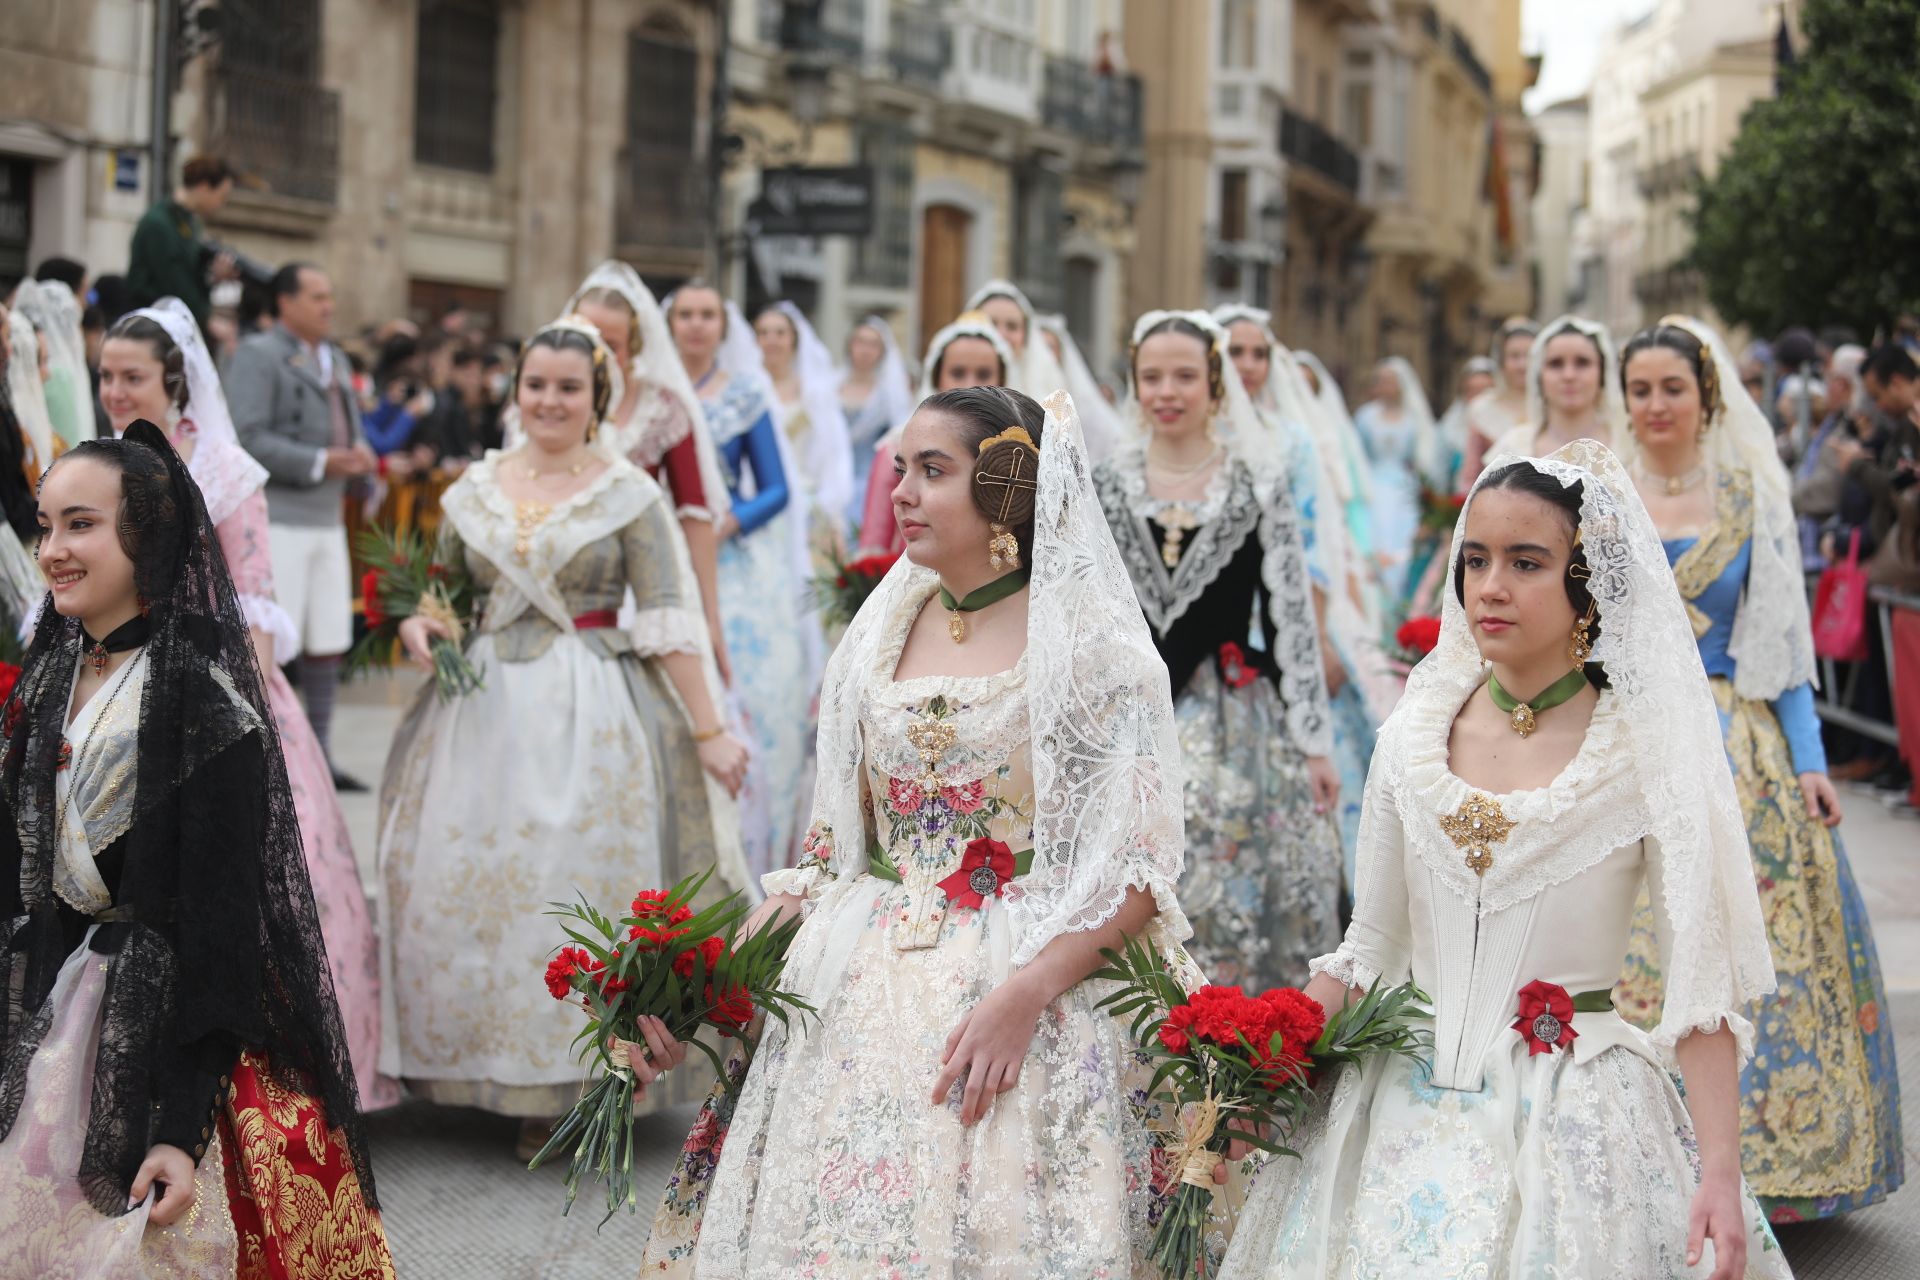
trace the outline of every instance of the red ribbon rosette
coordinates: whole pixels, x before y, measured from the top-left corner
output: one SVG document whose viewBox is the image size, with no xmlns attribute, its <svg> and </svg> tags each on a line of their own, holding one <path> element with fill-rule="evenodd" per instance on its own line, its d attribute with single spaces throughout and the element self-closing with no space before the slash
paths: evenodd
<svg viewBox="0 0 1920 1280">
<path fill-rule="evenodd" d="M 1228 642 L 1221 645 L 1219 655 L 1223 679 L 1228 686 L 1236 689 L 1246 687 L 1259 679 L 1259 672 L 1247 663 L 1244 652 L 1236 643 Z"/>
<path fill-rule="evenodd" d="M 1541 980 L 1534 980 L 1519 990 L 1517 1004 L 1517 1019 L 1512 1025 L 1529 1046 L 1529 1056 L 1569 1047 L 1578 1034 L 1573 1027 L 1574 1003 L 1564 987 Z"/>
<path fill-rule="evenodd" d="M 981 909 L 987 896 L 999 896 L 1006 885 L 1015 875 L 1015 856 L 1003 842 L 987 838 L 978 838 L 967 844 L 960 867 L 953 873 L 937 883 L 952 906 Z"/>
</svg>

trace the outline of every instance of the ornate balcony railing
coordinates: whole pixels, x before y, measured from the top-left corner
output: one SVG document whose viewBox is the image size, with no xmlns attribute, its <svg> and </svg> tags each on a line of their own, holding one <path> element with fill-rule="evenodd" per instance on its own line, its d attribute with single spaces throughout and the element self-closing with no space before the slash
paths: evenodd
<svg viewBox="0 0 1920 1280">
<path fill-rule="evenodd" d="M 1470 41 L 1459 27 L 1449 25 L 1448 30 L 1448 41 L 1453 57 L 1470 80 L 1485 94 L 1492 95 L 1492 77 L 1477 55 Z"/>
<path fill-rule="evenodd" d="M 1078 59 L 1050 56 L 1045 61 L 1041 109 L 1043 124 L 1095 144 L 1122 150 L 1137 150 L 1142 144 L 1142 85 L 1138 75 L 1099 73 L 1092 65 Z"/>
<path fill-rule="evenodd" d="M 708 170 L 705 161 L 682 148 L 655 144 L 630 143 L 618 153 L 615 235 L 622 249 L 655 248 L 697 251 L 706 247 L 710 224 Z"/>
<path fill-rule="evenodd" d="M 903 80 L 925 89 L 937 89 L 953 61 L 952 39 L 948 25 L 938 13 L 924 3 L 896 3 L 891 9 L 889 63 L 895 74 Z"/>
<path fill-rule="evenodd" d="M 337 203 L 340 135 L 340 105 L 338 92 L 311 83 L 255 73 L 236 67 L 218 66 L 211 77 L 209 151 L 221 155 L 242 174 L 260 181 L 271 194 L 332 206 Z"/>
<path fill-rule="evenodd" d="M 1351 195 L 1357 195 L 1360 181 L 1360 161 L 1355 151 L 1312 120 L 1286 107 L 1281 116 L 1279 147 L 1284 157 L 1327 178 Z"/>
</svg>

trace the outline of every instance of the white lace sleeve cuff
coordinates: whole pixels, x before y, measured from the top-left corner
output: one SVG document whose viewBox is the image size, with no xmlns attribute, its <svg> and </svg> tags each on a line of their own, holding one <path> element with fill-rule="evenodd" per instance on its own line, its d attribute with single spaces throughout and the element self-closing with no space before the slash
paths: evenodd
<svg viewBox="0 0 1920 1280">
<path fill-rule="evenodd" d="M 698 612 L 678 607 L 659 607 L 637 610 L 629 631 L 636 651 L 643 657 L 657 656 L 674 653 L 702 654 L 707 650 L 709 639 L 704 618 Z"/>
<path fill-rule="evenodd" d="M 1367 989 L 1374 985 L 1382 976 L 1379 970 L 1368 966 L 1350 945 L 1344 944 L 1333 953 L 1315 958 L 1309 962 L 1309 974 L 1324 975 L 1333 978 L 1349 988 Z"/>
<path fill-rule="evenodd" d="M 299 656 L 301 649 L 300 634 L 286 610 L 270 597 L 242 593 L 238 598 L 249 627 L 266 633 L 273 642 L 274 649 L 273 658 L 276 665 L 284 665 Z"/>
<path fill-rule="evenodd" d="M 693 519 L 711 524 L 717 522 L 717 518 L 712 510 L 705 505 L 691 504 L 681 504 L 675 508 L 675 514 L 678 519 Z"/>
<path fill-rule="evenodd" d="M 1737 1012 L 1729 1010 L 1696 1017 L 1663 1017 L 1649 1037 L 1663 1064 L 1675 1070 L 1678 1066 L 1675 1048 L 1680 1040 L 1695 1032 L 1710 1034 L 1723 1026 L 1734 1034 L 1737 1052 L 1737 1067 L 1742 1068 L 1752 1059 L 1755 1045 L 1755 1030 L 1751 1021 Z"/>
<path fill-rule="evenodd" d="M 817 863 L 810 862 L 801 866 L 772 871 L 762 876 L 760 885 L 768 897 L 785 894 L 801 897 L 810 902 L 817 899 L 834 878 L 833 874 Z"/>
</svg>

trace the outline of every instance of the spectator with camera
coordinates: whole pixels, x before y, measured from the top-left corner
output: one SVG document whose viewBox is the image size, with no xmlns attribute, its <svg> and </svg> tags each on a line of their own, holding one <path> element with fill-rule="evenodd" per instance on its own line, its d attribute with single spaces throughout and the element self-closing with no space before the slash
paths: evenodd
<svg viewBox="0 0 1920 1280">
<path fill-rule="evenodd" d="M 205 334 L 211 310 L 210 282 L 237 279 L 240 271 L 232 254 L 225 252 L 209 252 L 203 220 L 217 213 L 226 204 L 234 185 L 234 173 L 221 157 L 198 155 L 185 163 L 180 184 L 171 197 L 154 204 L 137 224 L 130 244 L 127 290 L 133 307 L 150 306 L 167 295 L 181 298 Z"/>
</svg>

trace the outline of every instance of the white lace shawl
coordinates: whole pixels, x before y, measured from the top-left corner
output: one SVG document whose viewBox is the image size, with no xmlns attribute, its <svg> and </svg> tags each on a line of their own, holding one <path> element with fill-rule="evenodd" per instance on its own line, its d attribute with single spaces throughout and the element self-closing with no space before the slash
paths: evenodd
<svg viewBox="0 0 1920 1280">
<path fill-rule="evenodd" d="M 61 383 L 68 389 L 61 407 L 68 417 L 51 425 L 69 446 L 95 437 L 94 392 L 86 356 L 81 304 L 65 282 L 54 280 L 25 280 L 16 289 L 14 305 L 23 311 L 47 344 L 49 379 Z"/>
<path fill-rule="evenodd" d="M 1060 344 L 1060 363 L 1065 380 L 1063 385 L 1073 397 L 1079 413 L 1090 456 L 1096 463 L 1111 456 L 1121 437 L 1119 415 L 1108 400 L 1062 316 L 1044 315 L 1037 318 L 1041 331 L 1053 335 Z"/>
<path fill-rule="evenodd" d="M 1033 866 L 1006 894 L 1013 937 L 1012 964 L 1024 965 L 1060 934 L 1099 928 L 1117 913 L 1130 888 L 1150 892 L 1159 908 L 1150 931 L 1164 948 L 1191 935 L 1174 891 L 1184 864 L 1183 776 L 1168 681 L 1096 495 L 1072 400 L 1064 391 L 1049 398 L 1039 466 L 1026 650 L 1029 736 L 1035 795 Z M 865 749 L 858 718 L 867 681 L 892 678 L 877 661 L 897 612 L 927 594 L 936 578 L 903 556 L 865 603 L 829 663 L 822 695 L 814 819 L 808 847 L 828 854 L 834 876 L 860 875 L 868 864 L 861 782 Z M 769 892 L 801 888 L 791 877 L 768 885 Z"/>
<path fill-rule="evenodd" d="M 1546 424 L 1548 410 L 1542 388 L 1542 374 L 1547 346 L 1552 339 L 1569 332 L 1581 334 L 1594 342 L 1601 354 L 1599 419 L 1605 442 L 1612 450 L 1624 450 L 1628 439 L 1627 418 L 1616 348 L 1606 328 L 1598 323 L 1571 314 L 1561 316 L 1544 326 L 1530 349 L 1527 379 L 1527 415 L 1525 424 L 1534 434 Z"/>
<path fill-rule="evenodd" d="M 1548 787 L 1499 797 L 1504 812 L 1518 823 L 1485 877 L 1476 877 L 1439 825 L 1472 791 L 1448 769 L 1448 740 L 1453 719 L 1487 674 L 1450 581 L 1443 595 L 1441 639 L 1432 654 L 1414 668 L 1399 706 L 1382 729 L 1367 790 L 1368 809 L 1391 805 L 1407 840 L 1440 885 L 1494 913 L 1574 877 L 1619 848 L 1645 838 L 1659 842 L 1659 858 L 1650 860 L 1671 929 L 1663 1010 L 1652 1040 L 1664 1052 L 1693 1030 L 1711 1031 L 1724 1020 L 1739 1041 L 1742 1061 L 1752 1052 L 1753 1029 L 1742 1010 L 1775 987 L 1770 948 L 1753 877 L 1750 848 L 1721 734 L 1719 716 L 1656 530 L 1618 459 L 1597 442 L 1581 441 L 1530 464 L 1566 485 L 1583 482 L 1580 528 L 1601 624 L 1591 658 L 1604 665 L 1612 687 L 1602 694 L 1586 739 L 1573 760 Z M 1448 563 L 1456 563 L 1467 517 L 1463 509 Z M 1367 866 L 1370 822 L 1363 818 L 1360 863 Z M 1365 914 L 1366 878 L 1359 884 L 1356 917 Z"/>
<path fill-rule="evenodd" d="M 844 374 L 835 366 L 830 352 L 799 308 L 789 301 L 781 301 L 775 308 L 790 321 L 796 336 L 794 360 L 800 388 L 800 406 L 807 418 L 806 457 L 801 460 L 810 498 L 823 518 L 838 527 L 853 499 L 854 463 L 848 424 L 838 396 Z"/>
<path fill-rule="evenodd" d="M 1723 410 L 1707 429 L 1703 440 L 1705 460 L 1720 474 L 1744 472 L 1751 478 L 1754 501 L 1749 573 L 1734 616 L 1728 651 L 1736 664 L 1735 689 L 1744 698 L 1772 701 L 1796 686 L 1818 680 L 1803 564 L 1788 474 L 1779 457 L 1769 423 L 1740 380 L 1738 365 L 1720 336 L 1710 327 L 1690 317 L 1668 317 L 1661 322 L 1687 330 L 1708 347 L 1715 364 Z"/>
</svg>

